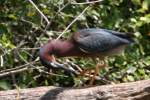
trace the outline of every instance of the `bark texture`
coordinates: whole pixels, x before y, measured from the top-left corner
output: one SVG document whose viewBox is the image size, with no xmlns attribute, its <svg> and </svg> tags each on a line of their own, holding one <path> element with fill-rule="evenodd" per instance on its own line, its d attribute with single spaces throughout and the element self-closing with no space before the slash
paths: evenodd
<svg viewBox="0 0 150 100">
<path fill-rule="evenodd" d="M 110 85 L 97 86 L 93 87 L 89 87 L 85 88 L 86 87 L 80 88 L 67 88 L 50 86 L 46 87 L 41 87 L 24 89 L 16 90 L 0 91 L 0 100 L 150 100 L 150 79 L 148 80 L 144 80 L 135 82 L 125 83 Z"/>
</svg>

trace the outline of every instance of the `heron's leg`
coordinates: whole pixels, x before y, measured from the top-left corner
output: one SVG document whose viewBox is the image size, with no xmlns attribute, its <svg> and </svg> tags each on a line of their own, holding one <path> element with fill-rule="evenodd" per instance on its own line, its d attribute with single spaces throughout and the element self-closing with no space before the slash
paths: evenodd
<svg viewBox="0 0 150 100">
<path fill-rule="evenodd" d="M 93 85 L 93 84 L 95 80 L 95 78 L 98 74 L 99 76 L 100 68 L 107 66 L 105 65 L 107 65 L 105 61 L 106 60 L 101 60 L 100 63 L 97 63 L 95 69 L 95 71 L 93 77 L 91 77 L 91 80 L 89 84 L 92 85 Z M 94 59 L 94 61 L 95 61 L 95 60 Z"/>
<path fill-rule="evenodd" d="M 91 78 L 89 85 L 93 85 L 93 84 L 95 80 L 95 76 L 99 74 L 99 64 L 96 64 L 95 70 L 94 74 Z"/>
</svg>

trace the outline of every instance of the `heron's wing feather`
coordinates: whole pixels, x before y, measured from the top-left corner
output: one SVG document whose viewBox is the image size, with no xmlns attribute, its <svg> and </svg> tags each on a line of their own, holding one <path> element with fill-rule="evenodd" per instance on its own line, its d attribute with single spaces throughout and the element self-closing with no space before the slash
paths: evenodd
<svg viewBox="0 0 150 100">
<path fill-rule="evenodd" d="M 83 30 L 79 31 L 78 35 L 74 37 L 76 42 L 77 42 L 78 47 L 83 51 L 87 52 L 88 53 L 99 53 L 111 50 L 111 49 L 115 48 L 124 44 L 128 44 L 129 41 L 125 40 L 127 39 L 124 39 L 112 34 L 109 32 L 99 29 L 98 30 L 94 31 L 96 30 Z"/>
<path fill-rule="evenodd" d="M 118 37 L 125 39 L 127 39 L 130 43 L 131 41 L 131 43 L 135 41 L 133 40 L 134 34 L 130 33 L 124 33 L 110 30 L 105 29 L 101 29 L 104 31 L 112 34 L 117 36 Z"/>
</svg>

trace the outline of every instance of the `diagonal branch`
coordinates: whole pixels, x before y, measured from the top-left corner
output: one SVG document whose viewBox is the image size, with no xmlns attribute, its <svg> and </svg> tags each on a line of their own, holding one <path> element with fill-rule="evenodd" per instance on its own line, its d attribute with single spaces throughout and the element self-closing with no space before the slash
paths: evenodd
<svg viewBox="0 0 150 100">
<path fill-rule="evenodd" d="M 40 14 L 46 21 L 49 26 L 50 23 L 48 19 L 44 14 L 41 10 L 40 12 L 40 10 L 35 4 L 32 0 L 28 0 L 36 9 Z"/>
<path fill-rule="evenodd" d="M 57 38 L 58 39 L 69 29 L 71 25 L 75 23 L 78 19 L 80 17 L 81 17 L 90 6 L 88 6 L 75 18 L 66 28 Z"/>
</svg>

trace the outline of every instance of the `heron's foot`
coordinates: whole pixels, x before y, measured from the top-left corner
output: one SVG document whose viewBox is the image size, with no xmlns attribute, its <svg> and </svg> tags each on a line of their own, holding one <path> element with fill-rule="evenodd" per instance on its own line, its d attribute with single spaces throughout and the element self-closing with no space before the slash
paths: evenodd
<svg viewBox="0 0 150 100">
<path fill-rule="evenodd" d="M 78 76 L 81 77 L 79 76 L 83 77 L 87 77 L 84 79 L 88 81 L 85 82 L 90 81 L 86 84 L 89 84 L 86 86 L 90 87 L 88 86 L 93 86 L 97 80 L 98 81 L 102 82 L 102 84 L 110 84 L 110 81 L 109 81 L 103 77 L 99 75 L 101 74 L 99 73 L 101 69 L 108 66 L 107 63 L 100 63 L 96 64 L 96 65 L 95 69 L 84 69 L 77 65 L 71 62 L 67 64 L 71 65 L 78 73 L 79 71 Z M 82 83 L 82 84 L 86 85 L 83 83 Z"/>
<path fill-rule="evenodd" d="M 107 62 L 106 64 L 104 60 L 103 62 L 96 64 L 95 70 L 93 76 L 92 78 L 91 76 L 91 81 L 90 79 L 89 85 L 93 85 L 96 77 L 101 75 L 99 75 L 100 69 L 101 69 L 108 66 Z"/>
</svg>

